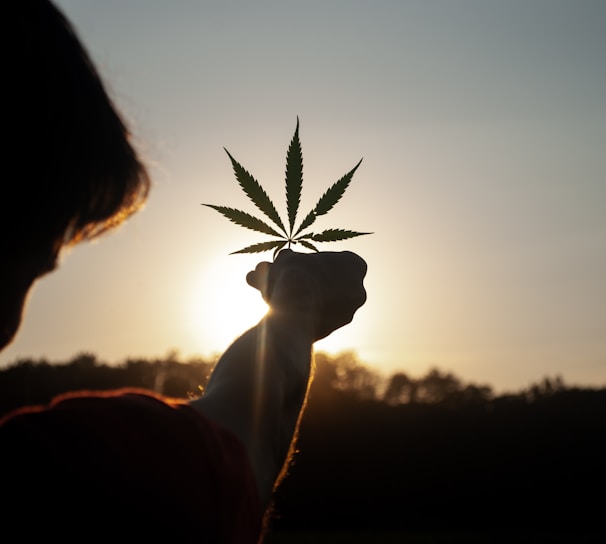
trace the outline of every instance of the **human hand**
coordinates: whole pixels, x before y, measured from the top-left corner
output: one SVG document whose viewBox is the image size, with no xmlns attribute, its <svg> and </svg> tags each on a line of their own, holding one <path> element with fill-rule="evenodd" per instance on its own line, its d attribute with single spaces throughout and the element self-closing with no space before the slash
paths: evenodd
<svg viewBox="0 0 606 544">
<path fill-rule="evenodd" d="M 367 269 L 367 264 L 361 257 L 349 251 L 337 252 L 299 253 L 289 250 L 282 250 L 273 263 L 263 261 L 247 275 L 247 283 L 258 290 L 275 314 L 295 315 L 312 320 L 314 341 L 325 337 L 335 330 L 351 322 L 355 313 L 366 301 L 366 293 L 363 282 Z"/>
</svg>

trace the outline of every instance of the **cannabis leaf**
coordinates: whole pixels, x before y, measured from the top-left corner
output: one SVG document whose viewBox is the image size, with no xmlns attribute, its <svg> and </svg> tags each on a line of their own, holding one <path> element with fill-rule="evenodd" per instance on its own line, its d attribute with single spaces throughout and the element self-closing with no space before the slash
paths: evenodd
<svg viewBox="0 0 606 544">
<path fill-rule="evenodd" d="M 312 232 L 304 233 L 316 220 L 318 216 L 324 215 L 339 202 L 350 183 L 356 170 L 361 165 L 362 159 L 352 169 L 326 190 L 314 207 L 303 219 L 297 228 L 295 228 L 301 197 L 303 181 L 303 168 L 302 151 L 299 136 L 299 118 L 297 117 L 296 128 L 288 149 L 286 158 L 285 183 L 287 214 L 287 229 L 270 198 L 256 179 L 234 159 L 227 149 L 225 150 L 231 162 L 237 182 L 251 201 L 277 228 L 246 212 L 234 208 L 209 204 L 202 204 L 217 211 L 232 222 L 243 227 L 277 238 L 278 239 L 251 245 L 230 254 L 255 253 L 273 250 L 275 255 L 286 245 L 289 249 L 292 244 L 299 244 L 308 249 L 317 252 L 318 250 L 313 242 L 326 242 L 339 241 L 372 233 L 333 228 L 316 233 Z"/>
</svg>

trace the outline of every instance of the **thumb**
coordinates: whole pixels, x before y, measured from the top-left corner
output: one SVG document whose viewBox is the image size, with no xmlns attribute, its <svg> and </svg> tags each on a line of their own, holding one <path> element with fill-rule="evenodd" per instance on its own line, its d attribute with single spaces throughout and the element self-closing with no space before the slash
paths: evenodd
<svg viewBox="0 0 606 544">
<path fill-rule="evenodd" d="M 267 262 L 261 262 L 256 266 L 254 271 L 248 272 L 246 279 L 247 283 L 252 287 L 260 291 L 266 302 L 269 297 L 269 274 L 271 266 L 271 263 Z"/>
</svg>

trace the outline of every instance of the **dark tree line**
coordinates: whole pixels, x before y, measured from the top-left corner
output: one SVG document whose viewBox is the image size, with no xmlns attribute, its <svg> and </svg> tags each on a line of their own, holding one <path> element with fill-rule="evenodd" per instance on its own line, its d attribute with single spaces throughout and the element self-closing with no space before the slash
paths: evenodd
<svg viewBox="0 0 606 544">
<path fill-rule="evenodd" d="M 352 352 L 333 357 L 321 353 L 316 356 L 315 376 L 300 431 L 297 453 L 288 474 L 277 491 L 272 526 L 276 531 L 311 529 L 334 530 L 389 530 L 502 531 L 534 530 L 543 533 L 606 534 L 603 524 L 606 502 L 606 388 L 568 387 L 560 377 L 546 378 L 516 393 L 497 396 L 489 385 L 466 384 L 450 373 L 434 369 L 418 379 L 399 372 L 385 379 L 359 362 Z M 26 404 L 46 403 L 58 393 L 77 389 L 144 388 L 182 399 L 200 394 L 214 365 L 204 360 L 179 361 L 176 353 L 157 360 L 128 360 L 116 366 L 103 363 L 90 354 L 80 354 L 62 365 L 45 361 L 20 360 L 0 371 L 0 414 Z"/>
<path fill-rule="evenodd" d="M 48 403 L 55 395 L 76 390 L 105 390 L 129 387 L 149 390 L 177 398 L 185 398 L 201 393 L 199 388 L 205 385 L 214 364 L 200 359 L 193 359 L 185 362 L 179 361 L 176 354 L 172 353 L 163 358 L 150 360 L 144 359 L 128 359 L 120 364 L 112 365 L 101 362 L 91 353 L 81 353 L 65 363 L 50 362 L 46 360 L 21 359 L 0 370 L 0 415 L 24 405 Z"/>
<path fill-rule="evenodd" d="M 83 352 L 66 362 L 50 362 L 46 360 L 19 359 L 0 371 L 0 415 L 26 404 L 44 404 L 60 393 L 81 389 L 100 390 L 127 387 L 140 388 L 178 398 L 188 398 L 199 394 L 206 384 L 215 363 L 198 358 L 180 361 L 176 352 L 172 352 L 162 358 L 152 359 L 128 359 L 119 364 L 108 364 L 98 360 L 94 354 Z M 495 396 L 489 385 L 464 384 L 452 374 L 433 369 L 424 376 L 416 379 L 400 372 L 385 378 L 362 364 L 351 351 L 337 356 L 331 357 L 323 353 L 316 354 L 315 372 L 312 388 L 314 396 L 323 397 L 330 401 L 334 396 L 359 400 L 372 400 L 394 406 L 401 404 L 440 403 L 452 405 L 487 402 Z M 554 381 L 559 387 L 563 387 L 562 381 Z"/>
</svg>

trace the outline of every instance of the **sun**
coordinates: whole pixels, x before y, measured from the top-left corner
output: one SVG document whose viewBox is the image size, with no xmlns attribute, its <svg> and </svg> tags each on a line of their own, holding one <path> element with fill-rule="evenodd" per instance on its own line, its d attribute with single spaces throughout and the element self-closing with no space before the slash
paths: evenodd
<svg viewBox="0 0 606 544">
<path fill-rule="evenodd" d="M 191 268 L 199 273 L 192 272 L 190 285 L 184 285 L 187 319 L 187 331 L 182 347 L 185 351 L 205 356 L 217 356 L 224 352 L 236 338 L 259 322 L 268 311 L 268 307 L 258 291 L 246 284 L 246 274 L 253 269 L 260 261 L 270 260 L 267 255 L 225 255 L 214 258 L 210 261 L 200 262 Z M 365 311 L 358 311 L 352 323 L 332 333 L 326 338 L 315 343 L 314 350 L 335 354 L 352 349 L 358 351 L 368 343 L 368 330 L 372 329 Z"/>
<path fill-rule="evenodd" d="M 247 272 L 253 269 L 258 259 L 249 263 L 247 259 L 240 263 L 234 262 L 233 255 L 228 265 L 221 259 L 213 265 L 206 264 L 204 272 L 192 287 L 188 295 L 189 328 L 200 353 L 205 354 L 214 354 L 223 352 L 239 335 L 257 324 L 266 313 L 268 309 L 259 292 L 248 285 L 245 280 Z"/>
</svg>

